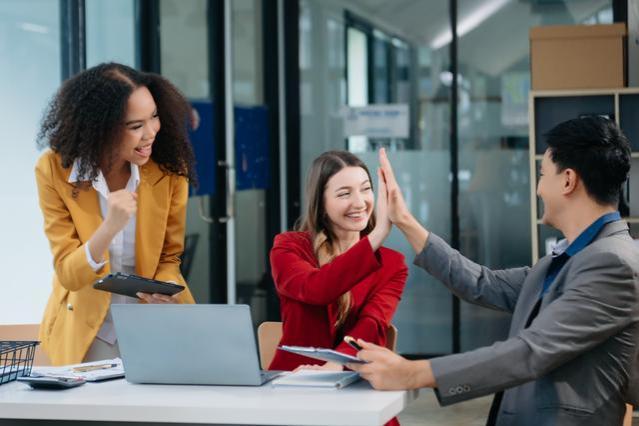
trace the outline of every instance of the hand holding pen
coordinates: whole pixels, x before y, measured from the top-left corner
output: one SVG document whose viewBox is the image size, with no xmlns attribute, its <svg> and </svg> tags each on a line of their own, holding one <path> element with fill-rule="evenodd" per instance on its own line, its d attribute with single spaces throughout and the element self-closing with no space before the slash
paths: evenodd
<svg viewBox="0 0 639 426">
<path fill-rule="evenodd" d="M 347 336 L 344 336 L 343 341 L 353 348 L 358 351 L 360 351 L 364 348 L 357 343 L 356 339 L 351 336 Z"/>
</svg>

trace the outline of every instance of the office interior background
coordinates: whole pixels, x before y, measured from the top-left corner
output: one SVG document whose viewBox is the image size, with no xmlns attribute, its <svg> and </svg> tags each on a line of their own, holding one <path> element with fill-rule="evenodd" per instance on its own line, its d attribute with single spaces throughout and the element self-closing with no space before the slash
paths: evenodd
<svg viewBox="0 0 639 426">
<path fill-rule="evenodd" d="M 183 270 L 198 303 L 243 303 L 250 304 L 255 324 L 279 317 L 267 256 L 275 234 L 292 228 L 302 205 L 305 173 L 314 157 L 328 149 L 348 149 L 375 168 L 377 148 L 387 147 L 407 200 L 420 221 L 472 259 L 495 269 L 531 264 L 531 206 L 528 95 L 530 89 L 529 28 L 538 25 L 608 23 L 624 19 L 619 3 L 609 0 L 67 0 L 0 0 L 0 147 L 3 242 L 1 248 L 3 292 L 0 301 L 0 323 L 39 323 L 51 285 L 52 262 L 37 198 L 33 168 L 39 153 L 35 141 L 44 108 L 62 81 L 81 70 L 109 60 L 165 75 L 191 100 L 199 118 L 193 137 L 201 185 L 192 191 L 188 207 L 186 247 Z M 444 354 L 472 349 L 506 337 L 510 317 L 460 302 L 430 276 L 411 265 L 405 294 L 393 321 L 399 330 L 398 353 L 418 356 Z M 375 104 L 408 104 L 410 130 L 407 138 L 344 137 L 343 107 Z M 415 254 L 396 230 L 385 244 L 403 252 L 410 265 Z M 639 227 L 634 223 L 632 233 L 638 239 Z"/>
</svg>

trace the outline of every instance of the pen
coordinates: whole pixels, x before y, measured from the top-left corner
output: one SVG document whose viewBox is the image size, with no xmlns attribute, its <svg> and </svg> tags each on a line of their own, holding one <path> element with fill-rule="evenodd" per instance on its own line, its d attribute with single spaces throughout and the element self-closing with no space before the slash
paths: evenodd
<svg viewBox="0 0 639 426">
<path fill-rule="evenodd" d="M 344 338 L 343 340 L 350 346 L 358 351 L 360 351 L 363 349 L 356 341 L 356 339 L 350 336 L 344 336 Z"/>
<path fill-rule="evenodd" d="M 98 370 L 105 369 L 113 368 L 118 366 L 119 365 L 114 363 L 112 364 L 101 364 L 95 365 L 81 366 L 73 368 L 72 371 L 77 372 L 86 372 Z"/>
</svg>

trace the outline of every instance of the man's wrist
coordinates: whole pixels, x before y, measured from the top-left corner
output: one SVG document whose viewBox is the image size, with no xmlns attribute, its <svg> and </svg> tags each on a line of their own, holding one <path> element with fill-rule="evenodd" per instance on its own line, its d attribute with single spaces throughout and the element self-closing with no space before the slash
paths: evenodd
<svg viewBox="0 0 639 426">
<path fill-rule="evenodd" d="M 429 232 L 409 213 L 409 218 L 401 222 L 401 225 L 398 221 L 397 226 L 412 246 L 416 253 L 420 253 L 424 248 L 429 236 Z"/>
<path fill-rule="evenodd" d="M 416 221 L 412 214 L 408 211 L 403 213 L 399 216 L 397 223 L 396 221 L 396 225 L 400 230 L 404 231 L 404 229 L 408 230 L 409 229 L 413 226 L 414 226 L 415 221 Z"/>
<path fill-rule="evenodd" d="M 430 361 L 426 360 L 411 361 L 413 364 L 413 382 L 411 387 L 412 389 L 428 387 L 432 388 L 436 386 L 435 379 L 433 375 L 431 366 Z"/>
</svg>

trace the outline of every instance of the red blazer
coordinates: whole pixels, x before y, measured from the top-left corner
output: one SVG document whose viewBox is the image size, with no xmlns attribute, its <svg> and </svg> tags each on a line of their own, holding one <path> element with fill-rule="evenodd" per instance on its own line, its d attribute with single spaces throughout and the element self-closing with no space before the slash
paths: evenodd
<svg viewBox="0 0 639 426">
<path fill-rule="evenodd" d="M 344 335 L 348 335 L 381 345 L 386 344 L 386 332 L 401 297 L 408 271 L 401 253 L 383 247 L 374 252 L 366 236 L 346 252 L 320 268 L 314 253 L 310 235 L 302 232 L 287 232 L 276 236 L 270 256 L 273 277 L 280 300 L 283 334 L 279 344 L 333 348 L 344 353 L 355 354 L 355 350 L 342 341 Z M 277 350 L 269 369 L 278 370 L 292 370 L 302 364 L 317 364 L 323 362 L 283 351 Z M 341 329 L 337 330 L 334 325 L 337 317 L 337 301 L 340 296 L 350 290 L 352 295 L 351 310 Z"/>
</svg>

